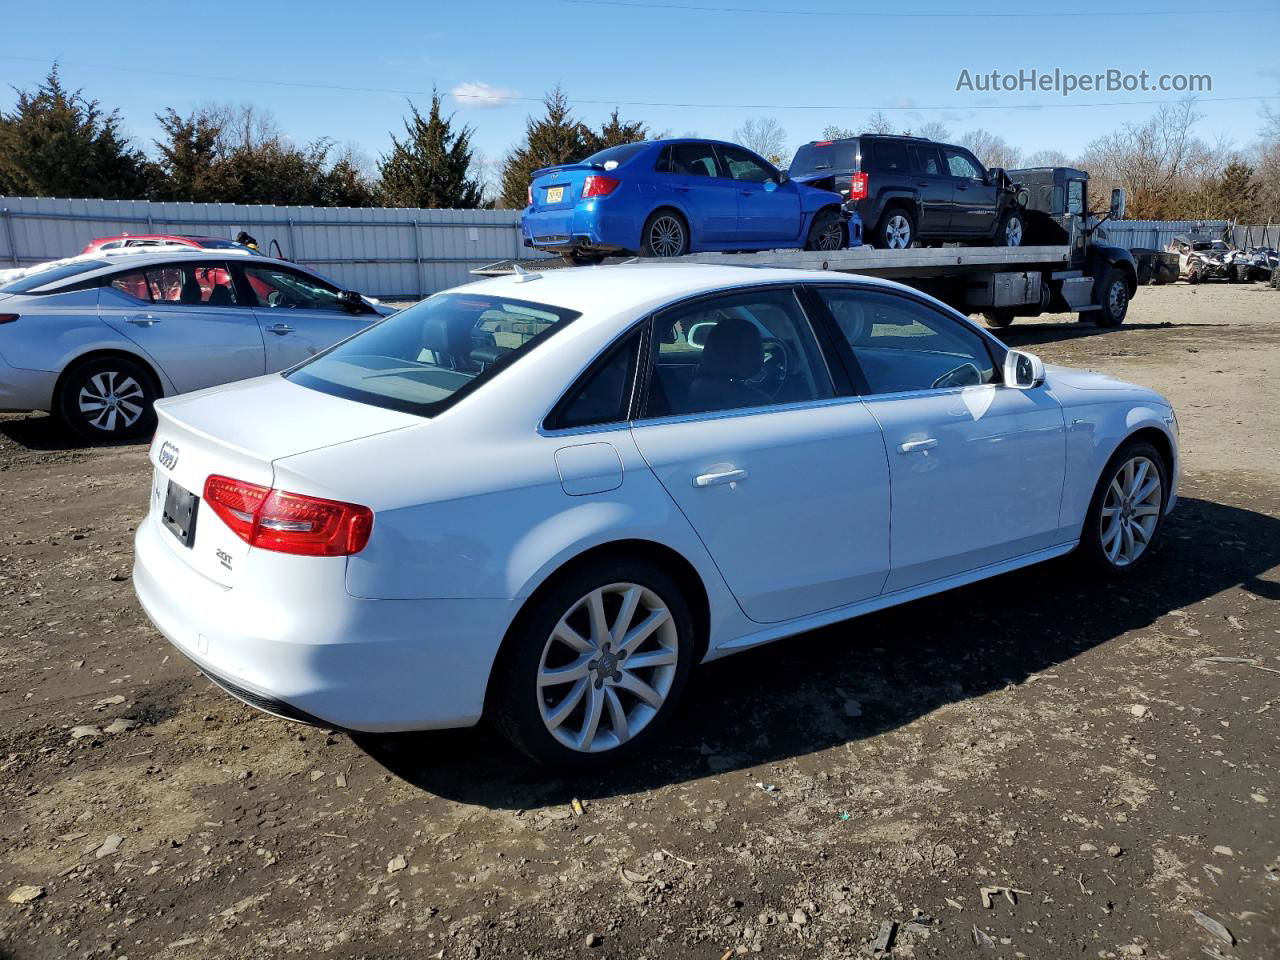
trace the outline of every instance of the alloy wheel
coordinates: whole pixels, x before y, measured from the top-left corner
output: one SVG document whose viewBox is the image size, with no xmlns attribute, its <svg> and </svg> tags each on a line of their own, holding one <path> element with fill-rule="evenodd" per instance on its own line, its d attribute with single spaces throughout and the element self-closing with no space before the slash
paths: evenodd
<svg viewBox="0 0 1280 960">
<path fill-rule="evenodd" d="M 911 225 L 909 220 L 901 214 L 894 214 L 887 222 L 885 230 L 886 243 L 889 249 L 904 249 L 909 247 L 911 242 Z"/>
<path fill-rule="evenodd" d="M 1006 228 L 1005 245 L 1012 247 L 1020 246 L 1023 234 L 1023 228 L 1022 221 L 1017 217 L 1011 217 L 1006 224 Z"/>
<path fill-rule="evenodd" d="M 562 745 L 577 752 L 600 753 L 613 749 L 633 738 L 651 722 L 666 701 L 676 677 L 679 654 L 679 632 L 668 606 L 652 589 L 634 583 L 622 582 L 596 588 L 573 604 L 557 624 L 544 646 L 537 674 L 538 707 L 545 727 Z"/>
<path fill-rule="evenodd" d="M 816 248 L 823 251 L 837 250 L 843 248 L 843 228 L 839 220 L 832 219 L 817 239 Z"/>
<path fill-rule="evenodd" d="M 1148 548 L 1156 530 L 1163 502 L 1163 488 L 1158 467 L 1147 456 L 1136 456 L 1124 462 L 1114 474 L 1105 494 L 1100 516 L 1100 537 L 1102 550 L 1108 561 L 1116 567 L 1126 567 L 1136 561 Z"/>
<path fill-rule="evenodd" d="M 80 388 L 77 399 L 78 410 L 86 422 L 94 428 L 110 433 L 131 427 L 136 423 L 145 411 L 145 395 L 142 387 L 134 377 L 117 371 L 107 370 L 92 375 Z"/>
<path fill-rule="evenodd" d="M 684 228 L 682 223 L 673 216 L 661 216 L 651 224 L 649 234 L 649 246 L 655 256 L 662 257 L 672 257 L 681 255 L 686 245 Z"/>
</svg>

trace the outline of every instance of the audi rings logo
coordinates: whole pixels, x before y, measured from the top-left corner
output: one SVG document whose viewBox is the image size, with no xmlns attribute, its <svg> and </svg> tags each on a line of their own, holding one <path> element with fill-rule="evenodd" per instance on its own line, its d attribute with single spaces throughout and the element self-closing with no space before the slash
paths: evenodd
<svg viewBox="0 0 1280 960">
<path fill-rule="evenodd" d="M 159 452 L 158 457 L 159 464 L 169 470 L 173 470 L 177 465 L 179 457 L 179 448 L 171 442 L 165 441 L 162 445 Z"/>
</svg>

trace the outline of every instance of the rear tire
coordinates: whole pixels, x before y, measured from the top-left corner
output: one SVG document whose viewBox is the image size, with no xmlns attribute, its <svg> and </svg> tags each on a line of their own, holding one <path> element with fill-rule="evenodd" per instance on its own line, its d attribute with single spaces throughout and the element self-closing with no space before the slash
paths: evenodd
<svg viewBox="0 0 1280 960">
<path fill-rule="evenodd" d="M 829 209 L 819 211 L 811 225 L 804 249 L 808 251 L 832 251 L 842 249 L 847 245 L 846 228 L 839 213 L 834 210 Z"/>
<path fill-rule="evenodd" d="M 1014 321 L 1015 315 L 1011 309 L 1005 308 L 999 308 L 985 311 L 982 314 L 987 325 L 988 326 L 995 329 L 1001 329 L 1009 327 Z"/>
<path fill-rule="evenodd" d="M 1124 444 L 1108 462 L 1099 479 L 1076 552 L 1077 559 L 1091 572 L 1109 578 L 1126 577 L 1146 562 L 1162 525 L 1169 492 L 1169 468 L 1156 448 L 1146 441 L 1138 440 Z M 1151 479 L 1158 480 L 1155 490 L 1145 491 Z M 1139 484 L 1130 483 L 1143 471 Z"/>
<path fill-rule="evenodd" d="M 887 208 L 874 232 L 873 243 L 878 249 L 909 249 L 916 238 L 916 219 L 911 210 L 901 205 L 894 205 Z"/>
<path fill-rule="evenodd" d="M 1127 278 L 1120 268 L 1111 268 L 1099 292 L 1099 301 L 1101 309 L 1095 312 L 1096 322 L 1099 327 L 1114 328 L 1122 324 L 1126 316 L 1129 303 L 1129 291 Z"/>
<path fill-rule="evenodd" d="M 689 252 L 690 237 L 688 225 L 683 216 L 673 209 L 661 209 L 652 213 L 646 221 L 643 229 L 641 241 L 641 256 L 647 257 L 664 258 L 683 256 Z"/>
<path fill-rule="evenodd" d="M 653 744 L 674 713 L 693 669 L 697 640 L 692 615 L 683 591 L 674 579 L 651 563 L 619 557 L 569 567 L 537 594 L 512 626 L 496 660 L 488 704 L 490 716 L 499 732 L 516 748 L 539 763 L 573 772 L 595 771 L 632 758 Z"/>
<path fill-rule="evenodd" d="M 562 254 L 562 259 L 567 266 L 591 266 L 600 264 L 604 259 L 604 254 L 585 254 L 576 252 Z"/>
<path fill-rule="evenodd" d="M 141 363 L 121 356 L 108 355 L 87 359 L 76 364 L 62 377 L 56 402 L 57 416 L 74 434 L 90 442 L 118 442 L 131 440 L 150 434 L 155 428 L 154 402 L 159 393 L 153 373 Z"/>
</svg>

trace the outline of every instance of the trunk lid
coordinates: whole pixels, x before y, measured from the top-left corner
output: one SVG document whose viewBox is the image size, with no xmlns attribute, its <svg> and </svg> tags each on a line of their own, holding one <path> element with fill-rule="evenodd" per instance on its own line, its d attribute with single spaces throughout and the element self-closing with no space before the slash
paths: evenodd
<svg viewBox="0 0 1280 960">
<path fill-rule="evenodd" d="M 202 501 L 207 477 L 215 474 L 271 488 L 276 460 L 300 453 L 422 423 L 421 418 L 336 397 L 299 386 L 276 374 L 264 377 L 163 400 L 157 403 L 158 426 L 149 454 L 153 469 L 148 522 L 161 525 L 160 538 L 193 569 L 225 587 L 234 587 L 249 547 Z M 180 512 L 173 524 L 165 525 L 166 506 L 181 505 L 184 492 L 196 498 L 193 522 L 183 525 Z M 189 529 L 187 545 L 172 528 Z"/>
<path fill-rule="evenodd" d="M 540 169 L 534 172 L 531 186 L 532 198 L 532 208 L 535 212 L 552 211 L 572 207 L 581 197 L 584 181 L 590 175 L 602 173 L 604 169 L 603 165 L 578 163 Z"/>
</svg>

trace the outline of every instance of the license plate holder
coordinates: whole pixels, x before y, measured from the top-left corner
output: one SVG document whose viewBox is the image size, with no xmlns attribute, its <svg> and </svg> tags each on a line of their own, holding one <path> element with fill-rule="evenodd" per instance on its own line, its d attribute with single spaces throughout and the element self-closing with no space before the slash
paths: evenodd
<svg viewBox="0 0 1280 960">
<path fill-rule="evenodd" d="M 178 540 L 183 546 L 189 548 L 193 546 L 199 502 L 198 497 L 170 479 L 167 487 L 161 519 L 163 524 Z"/>
<path fill-rule="evenodd" d="M 564 186 L 554 186 L 547 188 L 545 202 L 549 204 L 559 203 L 563 201 L 564 191 Z"/>
</svg>

